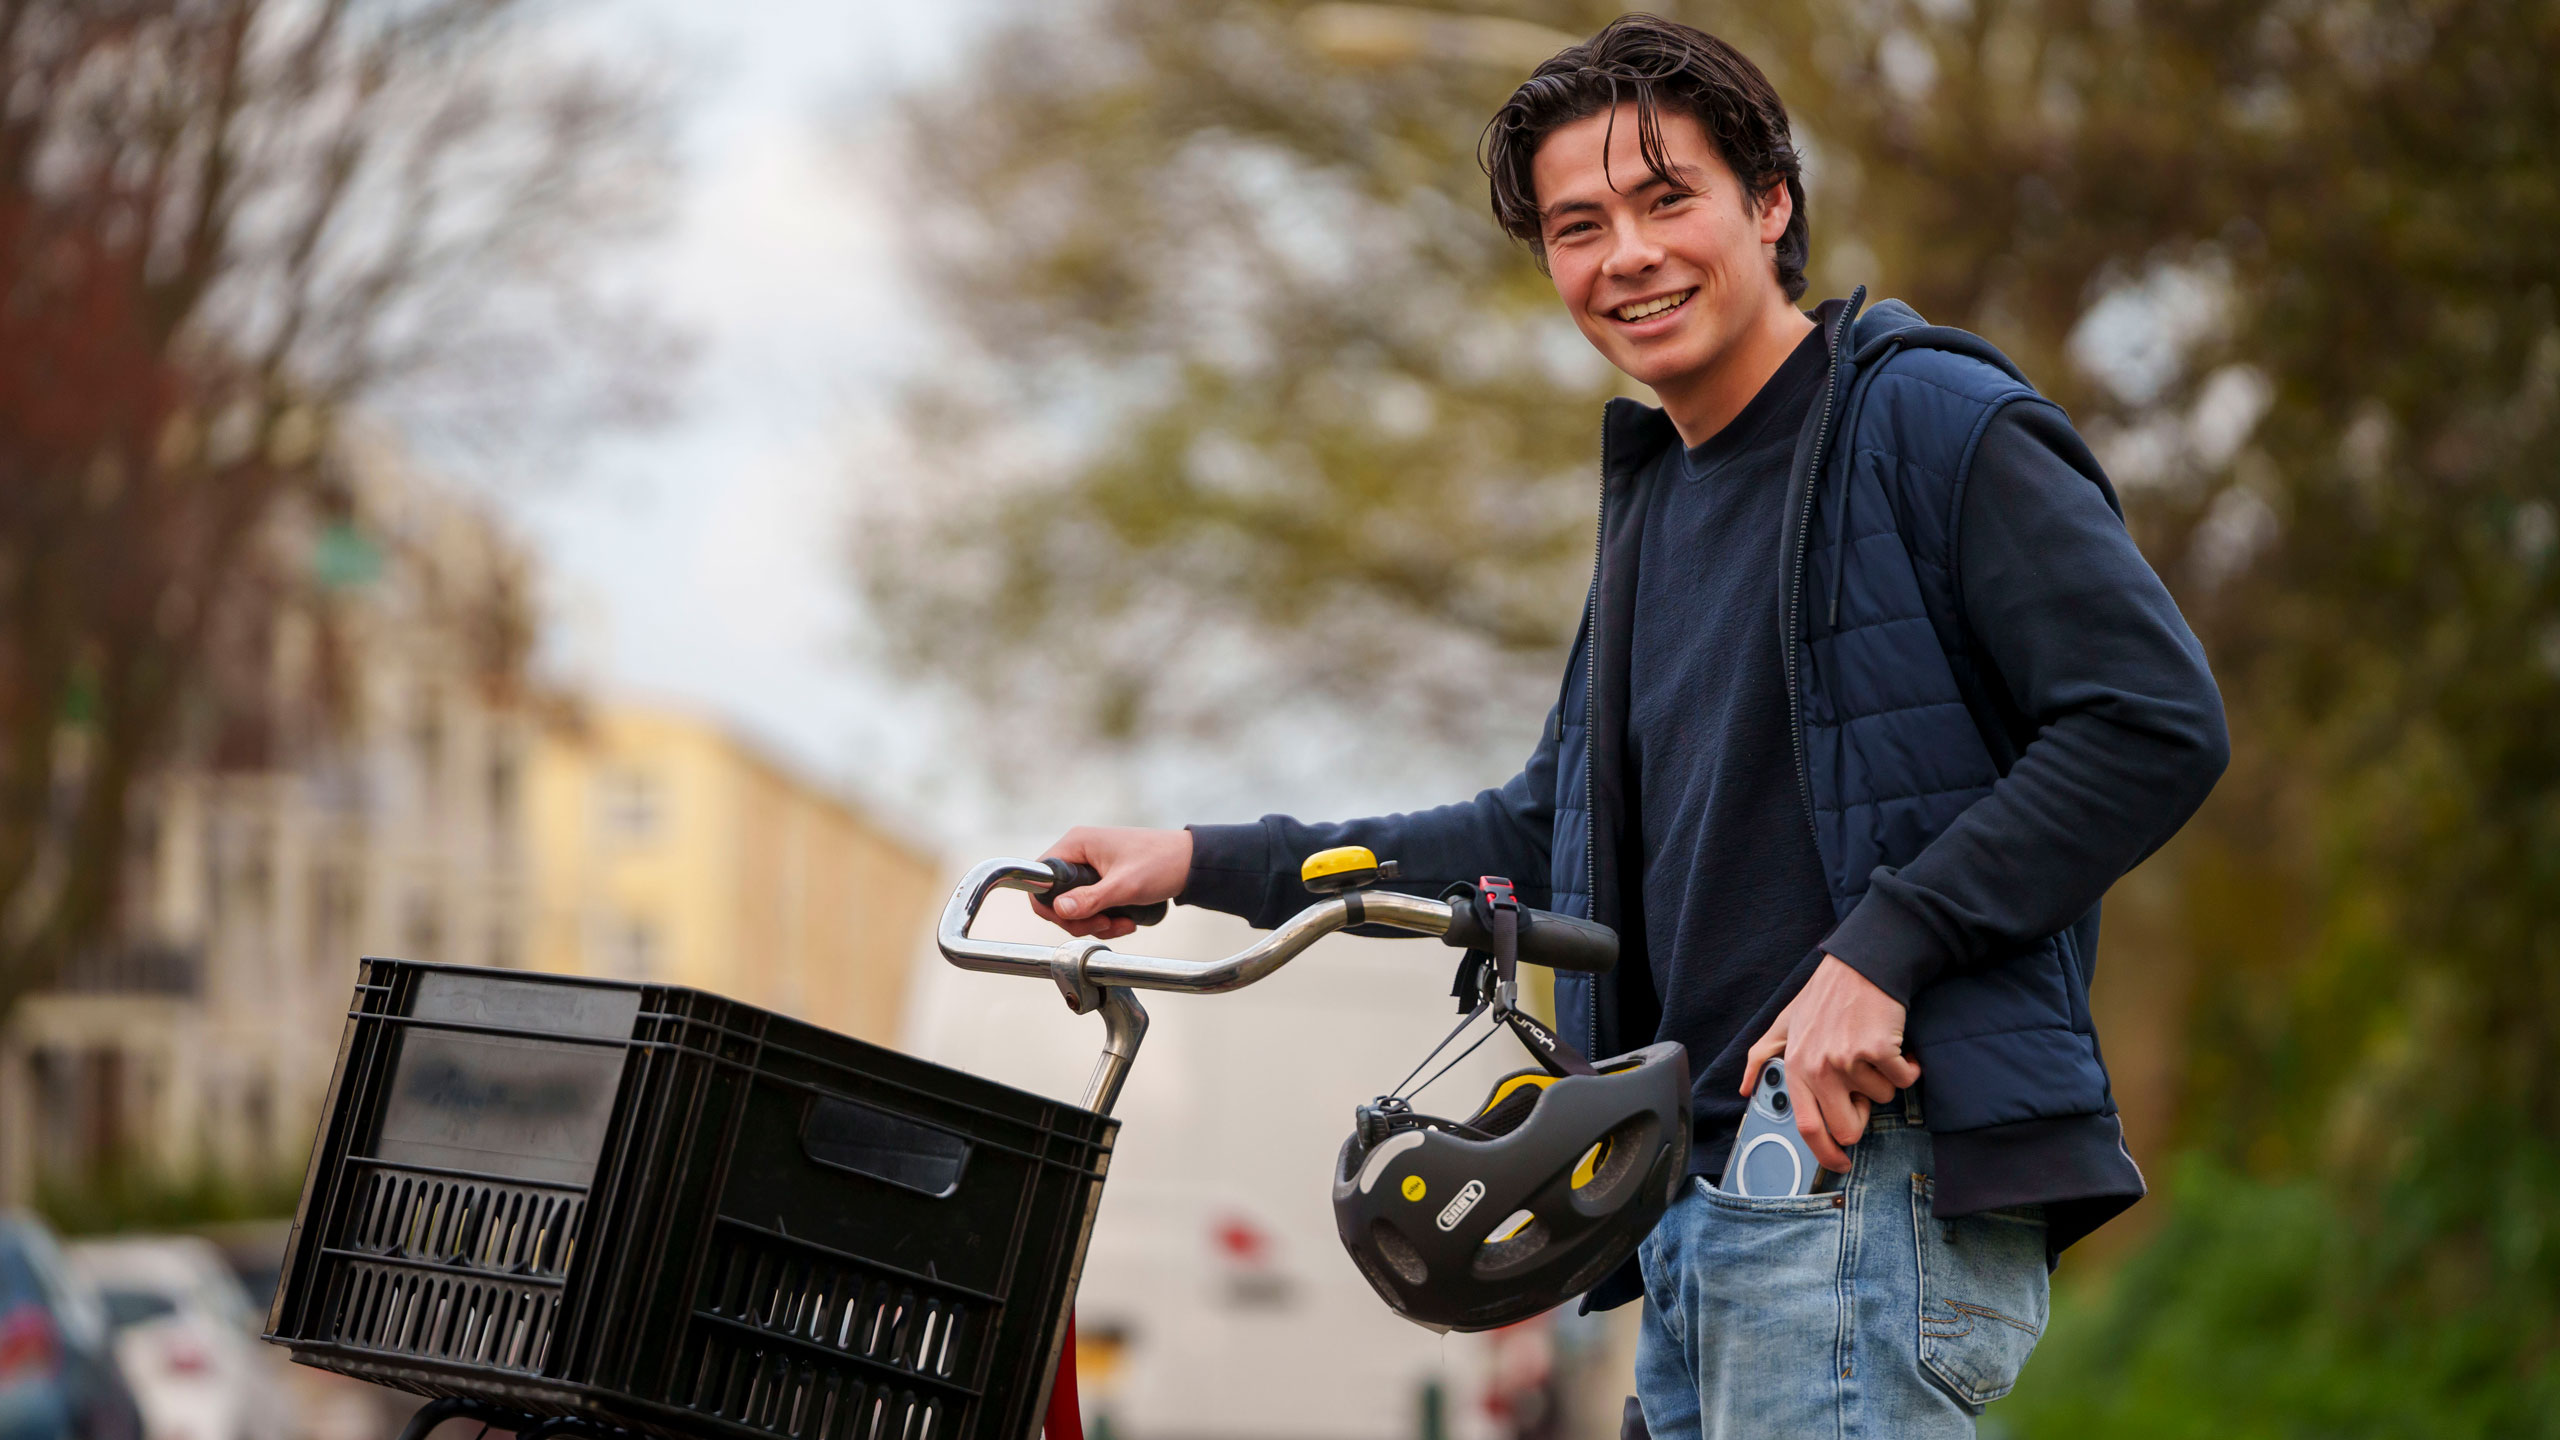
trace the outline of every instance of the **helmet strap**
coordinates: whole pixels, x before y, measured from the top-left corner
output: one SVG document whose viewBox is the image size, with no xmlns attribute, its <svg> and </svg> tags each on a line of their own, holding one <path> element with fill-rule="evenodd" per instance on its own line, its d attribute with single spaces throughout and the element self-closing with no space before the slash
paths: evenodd
<svg viewBox="0 0 2560 1440">
<path fill-rule="evenodd" d="M 1392 1090 L 1369 1105 L 1357 1107 L 1358 1133 L 1365 1148 L 1394 1130 L 1416 1125 L 1448 1124 L 1413 1113 L 1408 1097 L 1438 1080 L 1506 1025 L 1546 1071 L 1561 1078 L 1599 1073 L 1586 1057 L 1547 1025 L 1519 1008 L 1517 1001 L 1518 938 L 1522 915 L 1513 884 L 1504 877 L 1484 876 L 1475 886 L 1453 885 L 1445 895 L 1454 902 L 1463 891 L 1471 902 L 1488 908 L 1492 950 L 1467 950 L 1460 962 L 1451 990 L 1464 1014 L 1458 1023 Z M 1496 1025 L 1416 1086 L 1412 1082 L 1488 1010 Z"/>
</svg>

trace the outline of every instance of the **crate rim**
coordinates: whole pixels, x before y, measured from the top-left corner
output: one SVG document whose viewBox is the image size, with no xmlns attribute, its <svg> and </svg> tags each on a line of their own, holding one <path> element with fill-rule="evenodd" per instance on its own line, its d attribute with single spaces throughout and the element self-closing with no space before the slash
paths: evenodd
<svg viewBox="0 0 2560 1440">
<path fill-rule="evenodd" d="M 448 962 L 416 961 L 387 956 L 364 956 L 361 964 L 397 966 L 417 971 L 453 973 L 642 992 L 657 991 L 695 996 L 722 1004 L 742 1006 L 791 1023 L 825 1031 L 908 1060 L 965 1075 L 975 1082 L 1102 1121 L 1106 1138 L 1121 1126 L 1118 1117 L 1066 1100 L 844 1032 L 828 1030 L 817 1022 L 694 986 L 501 967 L 475 966 Z M 382 1010 L 348 1009 L 347 1019 L 387 1021 L 415 1028 L 431 1028 L 627 1048 L 685 1048 L 666 1041 L 631 1036 L 618 1038 L 443 1020 L 423 1020 Z M 723 1035 L 764 1044 L 760 1038 L 692 1016 L 644 1008 L 634 1020 L 653 1018 L 702 1026 Z M 357 991 L 387 993 L 390 987 L 358 982 Z M 801 1058 L 815 1059 L 784 1045 L 781 1049 Z"/>
</svg>

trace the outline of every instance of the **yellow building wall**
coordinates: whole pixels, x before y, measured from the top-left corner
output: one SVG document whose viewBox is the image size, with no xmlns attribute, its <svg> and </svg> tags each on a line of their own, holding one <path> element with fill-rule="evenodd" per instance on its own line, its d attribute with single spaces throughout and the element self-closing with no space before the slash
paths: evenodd
<svg viewBox="0 0 2560 1440">
<path fill-rule="evenodd" d="M 676 711 L 602 706 L 581 719 L 548 726 L 529 772 L 526 807 L 535 875 L 530 963 L 540 969 L 694 986 L 884 1044 L 895 1040 L 910 966 L 940 895 L 935 864 L 839 799 L 791 773 L 712 723 Z"/>
</svg>

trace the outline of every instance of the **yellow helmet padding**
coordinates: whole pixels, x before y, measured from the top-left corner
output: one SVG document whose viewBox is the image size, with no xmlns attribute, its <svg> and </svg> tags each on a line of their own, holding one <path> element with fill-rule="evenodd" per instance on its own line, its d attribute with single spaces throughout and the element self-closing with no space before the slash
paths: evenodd
<svg viewBox="0 0 2560 1440">
<path fill-rule="evenodd" d="M 1610 1142 L 1605 1137 L 1586 1153 L 1573 1171 L 1570 1183 L 1572 1188 L 1579 1189 L 1590 1183 L 1601 1163 L 1607 1158 Z"/>
<path fill-rule="evenodd" d="M 1551 1084 L 1558 1078 L 1543 1071 L 1531 1070 L 1511 1075 L 1498 1082 L 1477 1114 L 1477 1119 L 1489 1112 L 1522 1087 L 1533 1085 L 1542 1089 Z"/>
</svg>

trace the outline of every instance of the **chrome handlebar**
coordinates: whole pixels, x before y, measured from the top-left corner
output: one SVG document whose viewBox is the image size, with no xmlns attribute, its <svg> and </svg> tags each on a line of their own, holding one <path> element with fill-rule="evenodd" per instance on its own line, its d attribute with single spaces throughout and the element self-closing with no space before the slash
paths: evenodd
<svg viewBox="0 0 2560 1440">
<path fill-rule="evenodd" d="M 1056 882 L 1045 865 L 1001 858 L 981 863 L 960 883 L 943 912 L 938 939 L 943 957 L 960 969 L 1053 978 L 1061 951 L 1086 945 L 1080 964 L 1083 977 L 1093 985 L 1220 994 L 1247 986 L 1272 973 L 1325 935 L 1358 924 L 1380 924 L 1430 935 L 1444 935 L 1452 925 L 1452 907 L 1445 901 L 1374 891 L 1334 896 L 1307 908 L 1242 951 L 1219 960 L 1199 961 L 1121 954 L 1098 942 L 1069 941 L 1057 947 L 971 938 L 967 931 L 987 897 L 999 888 L 1043 892 Z"/>
<path fill-rule="evenodd" d="M 1106 1114 L 1111 1110 L 1148 1023 L 1132 991 L 1142 989 L 1224 994 L 1263 979 L 1325 936 L 1358 924 L 1377 924 L 1429 935 L 1445 935 L 1454 923 L 1449 902 L 1379 891 L 1338 894 L 1307 908 L 1242 951 L 1222 959 L 1201 961 L 1119 954 L 1097 938 L 1070 938 L 1053 947 L 972 938 L 968 932 L 985 900 L 999 888 L 1047 893 L 1058 881 L 1045 864 L 995 858 L 976 865 L 954 890 L 940 921 L 937 944 L 946 961 L 965 970 L 1051 979 L 1076 1014 L 1103 1011 L 1107 1029 L 1106 1045 L 1087 1092 L 1085 1107 Z"/>
</svg>

